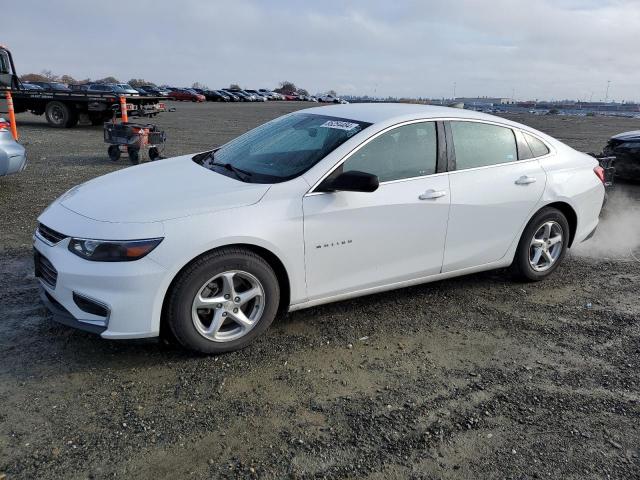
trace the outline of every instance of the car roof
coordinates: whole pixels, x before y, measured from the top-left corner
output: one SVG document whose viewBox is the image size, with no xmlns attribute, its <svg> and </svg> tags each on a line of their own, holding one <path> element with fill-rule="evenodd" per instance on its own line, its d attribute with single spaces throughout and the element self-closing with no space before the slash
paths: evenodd
<svg viewBox="0 0 640 480">
<path fill-rule="evenodd" d="M 431 118 L 455 118 L 483 120 L 515 125 L 515 123 L 502 118 L 474 111 L 440 106 L 398 103 L 355 103 L 353 104 L 345 104 L 315 107 L 303 110 L 305 113 L 320 114 L 373 123 L 385 122 L 396 119 L 400 121 Z"/>
</svg>

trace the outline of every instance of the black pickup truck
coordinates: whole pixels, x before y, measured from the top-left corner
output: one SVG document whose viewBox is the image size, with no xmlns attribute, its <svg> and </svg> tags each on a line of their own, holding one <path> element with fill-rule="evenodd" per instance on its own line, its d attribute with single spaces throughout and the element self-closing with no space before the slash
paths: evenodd
<svg viewBox="0 0 640 480">
<path fill-rule="evenodd" d="M 18 78 L 10 51 L 5 47 L 0 45 L 0 113 L 4 108 L 4 95 L 3 91 L 10 90 L 12 95 L 15 113 L 30 112 L 36 115 L 45 115 L 47 121 L 51 126 L 61 128 L 71 128 L 78 124 L 81 117 L 95 125 L 99 124 L 112 118 L 113 114 L 120 115 L 120 95 L 115 93 L 89 93 L 80 91 L 35 90 L 25 88 Z M 127 106 L 127 112 L 129 116 L 154 116 L 165 108 L 161 97 L 154 97 L 125 94 Z"/>
</svg>

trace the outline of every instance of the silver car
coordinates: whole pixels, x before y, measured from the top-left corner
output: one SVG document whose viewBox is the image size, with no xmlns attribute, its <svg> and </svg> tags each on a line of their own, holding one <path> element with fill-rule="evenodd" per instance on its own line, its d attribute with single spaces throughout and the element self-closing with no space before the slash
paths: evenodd
<svg viewBox="0 0 640 480">
<path fill-rule="evenodd" d="M 13 139 L 10 128 L 10 124 L 5 119 L 0 117 L 0 176 L 8 175 L 20 172 L 26 167 L 27 161 L 25 148 Z"/>
</svg>

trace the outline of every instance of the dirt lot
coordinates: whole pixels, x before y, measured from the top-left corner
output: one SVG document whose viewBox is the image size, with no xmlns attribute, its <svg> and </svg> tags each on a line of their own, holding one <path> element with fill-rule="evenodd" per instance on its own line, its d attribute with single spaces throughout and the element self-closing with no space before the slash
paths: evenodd
<svg viewBox="0 0 640 480">
<path fill-rule="evenodd" d="M 244 351 L 205 359 L 157 342 L 110 342 L 53 324 L 39 303 L 30 257 L 30 240 L 38 213 L 60 194 L 79 182 L 126 166 L 109 162 L 99 126 L 56 131 L 32 115 L 19 115 L 20 129 L 31 159 L 27 172 L 0 180 L 0 478 L 12 479 L 127 478 L 574 478 L 640 478 L 640 408 L 640 265 L 630 253 L 637 248 L 640 186 L 622 185 L 614 193 L 607 216 L 597 236 L 570 257 L 550 280 L 537 284 L 516 284 L 501 270 L 300 311 L 277 320 L 268 334 Z M 223 142 L 268 119 L 306 105 L 289 103 L 185 105 L 156 119 L 169 134 L 168 155 L 197 151 Z M 513 117 L 543 130 L 582 150 L 599 150 L 610 134 L 640 128 L 638 120 L 531 116 Z"/>
</svg>

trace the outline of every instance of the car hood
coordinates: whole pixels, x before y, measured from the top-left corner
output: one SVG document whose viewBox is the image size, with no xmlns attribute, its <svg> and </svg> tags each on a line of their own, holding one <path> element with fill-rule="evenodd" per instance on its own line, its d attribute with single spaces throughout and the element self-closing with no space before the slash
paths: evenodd
<svg viewBox="0 0 640 480">
<path fill-rule="evenodd" d="M 626 141 L 640 141 L 640 130 L 635 130 L 637 131 L 631 131 L 618 134 L 610 138 L 612 139 Z"/>
<path fill-rule="evenodd" d="M 76 213 L 94 220 L 109 222 L 140 223 L 155 222 L 244 206 L 257 203 L 269 189 L 270 185 L 245 183 L 207 169 L 194 162 L 191 155 L 147 163 L 125 169 L 99 177 L 73 188 L 61 197 L 58 201 L 62 206 Z"/>
</svg>

